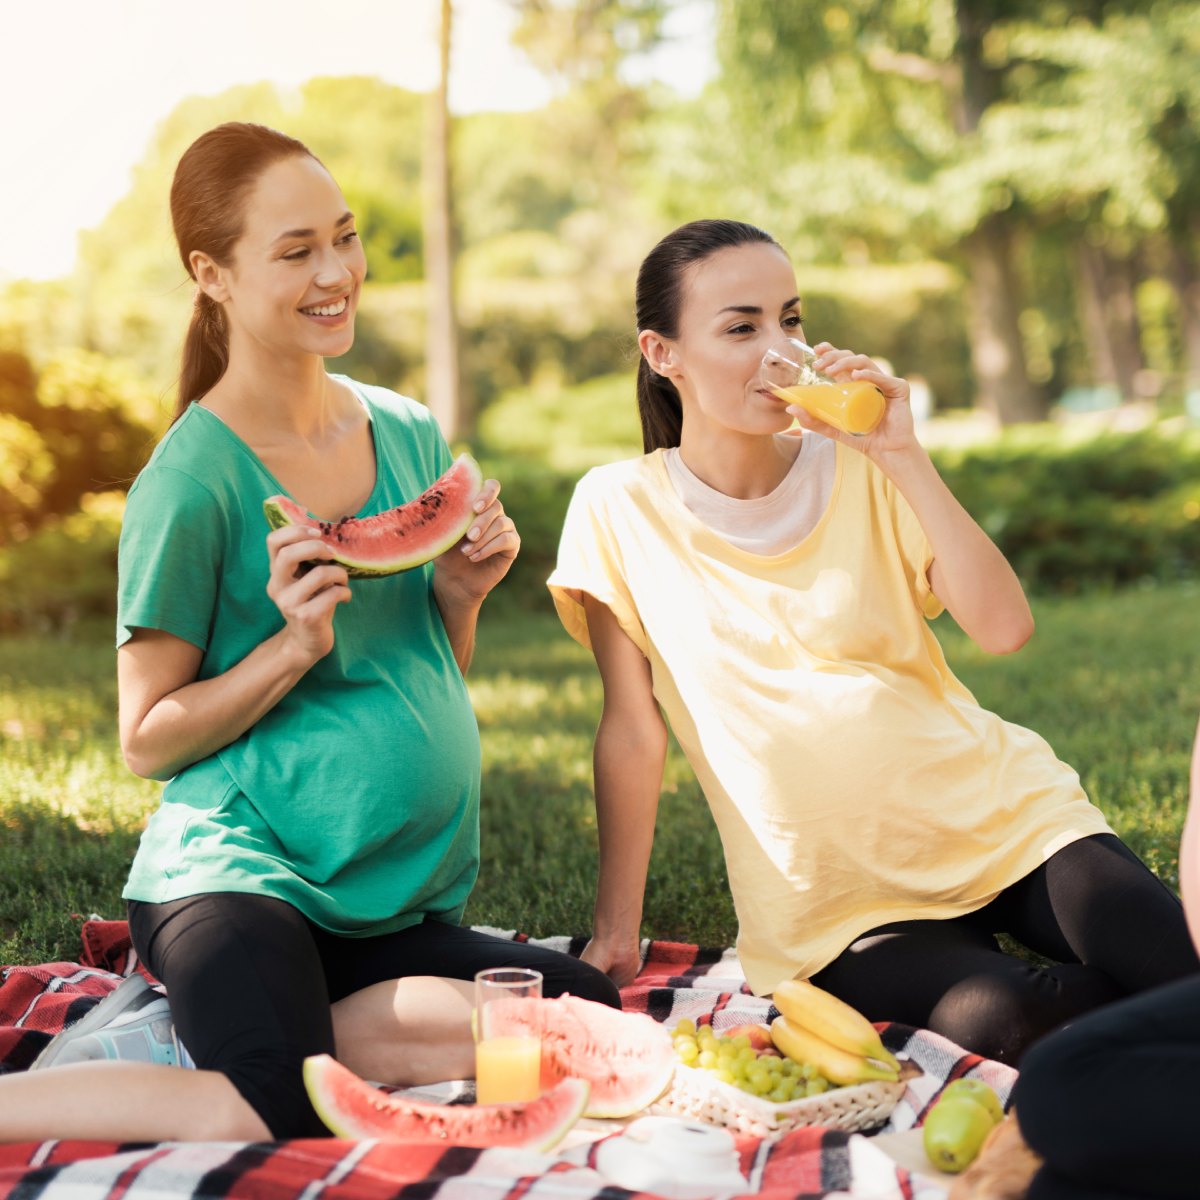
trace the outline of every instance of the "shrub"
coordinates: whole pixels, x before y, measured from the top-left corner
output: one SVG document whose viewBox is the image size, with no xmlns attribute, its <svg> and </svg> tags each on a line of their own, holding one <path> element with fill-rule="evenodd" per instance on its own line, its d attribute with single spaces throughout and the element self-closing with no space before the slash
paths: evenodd
<svg viewBox="0 0 1200 1200">
<path fill-rule="evenodd" d="M 120 491 L 84 495 L 80 510 L 66 517 L 51 517 L 33 535 L 13 547 L 0 547 L 0 632 L 21 630 L 65 631 L 83 617 L 115 617 L 117 547 L 125 497 Z"/>
</svg>

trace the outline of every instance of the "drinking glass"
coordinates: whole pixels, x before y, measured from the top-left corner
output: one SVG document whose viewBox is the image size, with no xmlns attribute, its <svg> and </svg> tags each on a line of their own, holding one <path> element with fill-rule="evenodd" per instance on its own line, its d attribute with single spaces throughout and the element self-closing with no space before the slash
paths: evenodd
<svg viewBox="0 0 1200 1200">
<path fill-rule="evenodd" d="M 541 972 L 523 968 L 493 968 L 479 971 L 475 977 L 476 1095 L 478 1104 L 511 1103 L 536 1099 L 540 1093 L 541 1036 L 539 1015 L 543 978 Z"/>
<path fill-rule="evenodd" d="M 786 338 L 770 347 L 763 356 L 761 370 L 763 380 L 775 395 L 801 407 L 819 419 L 846 433 L 861 436 L 873 431 L 883 417 L 886 401 L 878 388 L 864 380 L 838 380 L 815 368 L 816 352 L 798 339 Z"/>
</svg>

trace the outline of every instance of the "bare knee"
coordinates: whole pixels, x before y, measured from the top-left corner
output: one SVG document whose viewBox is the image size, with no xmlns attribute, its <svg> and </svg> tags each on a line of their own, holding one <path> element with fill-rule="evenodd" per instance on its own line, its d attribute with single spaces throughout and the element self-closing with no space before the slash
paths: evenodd
<svg viewBox="0 0 1200 1200">
<path fill-rule="evenodd" d="M 203 1104 L 189 1106 L 184 1125 L 179 1134 L 180 1140 L 199 1141 L 259 1141 L 272 1140 L 272 1133 L 263 1118 L 240 1092 L 230 1078 L 220 1072 L 204 1071 L 196 1074 L 210 1078 Z"/>
</svg>

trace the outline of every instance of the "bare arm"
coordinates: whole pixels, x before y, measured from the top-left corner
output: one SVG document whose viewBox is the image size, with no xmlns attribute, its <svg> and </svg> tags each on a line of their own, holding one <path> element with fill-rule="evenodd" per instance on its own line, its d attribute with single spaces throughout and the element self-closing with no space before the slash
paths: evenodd
<svg viewBox="0 0 1200 1200">
<path fill-rule="evenodd" d="M 964 631 L 983 649 L 991 653 L 1007 653 L 1019 649 L 1033 633 L 1033 617 L 1019 580 L 1002 553 L 950 492 L 915 435 L 907 381 L 881 372 L 870 358 L 821 343 L 815 348 L 819 354 L 816 366 L 837 377 L 868 381 L 878 387 L 887 400 L 884 419 L 874 432 L 859 439 L 843 433 L 796 408 L 790 409 L 802 425 L 840 441 L 867 455 L 886 475 L 908 502 L 932 546 L 933 560 L 928 572 L 931 589 Z"/>
<path fill-rule="evenodd" d="M 1193 942 L 1200 952 L 1200 726 L 1198 726 L 1192 756 L 1190 784 L 1190 801 L 1182 838 L 1179 857 L 1179 877 L 1184 908 Z"/>
<path fill-rule="evenodd" d="M 332 616 L 337 605 L 351 598 L 344 569 L 329 563 L 302 573 L 301 564 L 333 553 L 306 528 L 287 527 L 272 532 L 266 540 L 271 569 L 267 590 L 284 617 L 285 625 L 224 674 L 205 680 L 197 680 L 202 650 L 179 638 L 159 630 L 138 628 L 118 652 L 119 731 L 125 761 L 137 775 L 163 780 L 234 741 L 272 708 L 333 645 Z"/>
<path fill-rule="evenodd" d="M 506 574 L 519 550 L 520 539 L 513 522 L 506 514 L 498 498 L 500 483 L 487 479 L 474 506 L 479 516 L 460 543 L 439 557 L 435 563 L 433 593 L 457 664 L 465 677 L 473 656 L 479 611 L 487 594 Z"/>
<path fill-rule="evenodd" d="M 587 594 L 584 598 L 589 631 L 604 687 L 604 704 L 594 746 L 594 779 L 599 839 L 599 870 L 593 935 L 582 957 L 607 972 L 620 987 L 630 983 L 638 970 L 641 916 L 667 743 L 667 729 L 652 691 L 649 664 L 606 606 Z"/>
</svg>

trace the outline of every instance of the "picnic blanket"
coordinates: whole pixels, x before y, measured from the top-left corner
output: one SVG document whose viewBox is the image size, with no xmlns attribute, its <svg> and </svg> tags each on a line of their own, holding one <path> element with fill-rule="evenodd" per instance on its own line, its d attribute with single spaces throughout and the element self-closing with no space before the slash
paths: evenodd
<svg viewBox="0 0 1200 1200">
<path fill-rule="evenodd" d="M 170 1143 L 146 1145 L 69 1141 L 0 1145 L 0 1200 L 157 1200 L 185 1196 L 201 1200 L 536 1200 L 636 1200 L 641 1195 L 609 1185 L 595 1169 L 595 1147 L 586 1145 L 556 1156 L 514 1150 L 424 1146 L 328 1138 L 259 1143 Z M 842 1196 L 876 1200 L 944 1200 L 946 1185 L 903 1169 L 868 1136 L 808 1127 L 770 1138 L 738 1137 L 737 1146 L 748 1195 L 763 1200 L 806 1200 Z M 52 1035 L 79 1018 L 126 975 L 141 970 L 124 922 L 93 920 L 83 923 L 80 962 L 0 968 L 0 1073 L 24 1070 Z M 651 941 L 643 943 L 643 966 L 635 982 L 622 992 L 625 1007 L 671 1024 L 683 1017 L 711 1021 L 717 1030 L 778 1015 L 769 1001 L 750 995 L 733 950 L 709 950 L 686 944 Z M 1017 1077 L 1014 1069 L 970 1054 L 935 1034 L 894 1024 L 881 1028 L 885 1045 L 915 1061 L 925 1073 L 911 1081 L 882 1133 L 914 1129 L 947 1082 L 965 1075 L 985 1079 L 1005 1101 Z M 539 944 L 579 954 L 583 939 L 536 939 Z M 520 933 L 488 930 L 525 941 Z"/>
</svg>

